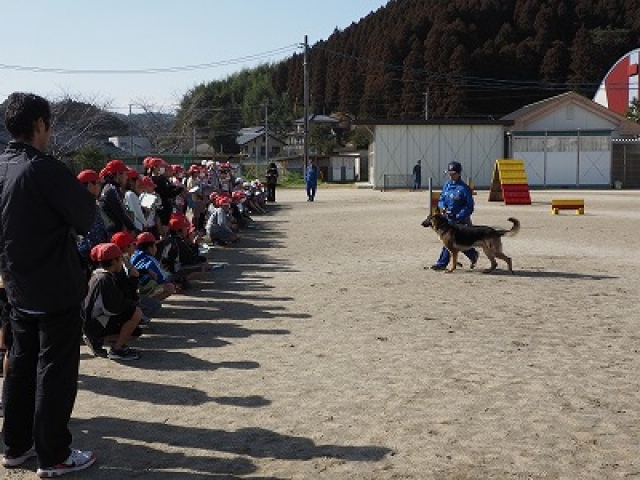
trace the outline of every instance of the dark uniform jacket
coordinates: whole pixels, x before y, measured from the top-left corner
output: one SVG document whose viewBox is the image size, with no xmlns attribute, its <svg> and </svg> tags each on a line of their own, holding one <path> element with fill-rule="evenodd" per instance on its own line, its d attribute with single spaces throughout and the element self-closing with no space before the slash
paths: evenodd
<svg viewBox="0 0 640 480">
<path fill-rule="evenodd" d="M 95 198 L 77 179 L 63 163 L 27 144 L 11 141 L 5 152 L 0 155 L 0 268 L 9 300 L 13 307 L 25 310 L 49 313 L 60 311 L 80 304 L 86 295 L 87 284 L 76 243 L 76 234 L 86 234 L 92 227 L 96 211 Z"/>
</svg>

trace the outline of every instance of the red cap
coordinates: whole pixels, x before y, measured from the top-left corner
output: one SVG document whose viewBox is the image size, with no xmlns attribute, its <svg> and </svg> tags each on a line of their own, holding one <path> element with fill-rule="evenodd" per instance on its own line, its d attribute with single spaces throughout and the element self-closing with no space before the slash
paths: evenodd
<svg viewBox="0 0 640 480">
<path fill-rule="evenodd" d="M 140 185 L 142 185 L 144 187 L 155 188 L 155 184 L 151 178 L 147 176 L 142 176 L 140 180 Z"/>
<path fill-rule="evenodd" d="M 216 192 L 212 192 L 209 196 L 209 198 L 210 202 L 215 203 L 218 196 L 218 193 Z"/>
<path fill-rule="evenodd" d="M 143 232 L 138 235 L 136 239 L 136 243 L 138 244 L 149 243 L 156 243 L 157 241 L 153 234 L 149 232 Z"/>
<path fill-rule="evenodd" d="M 103 261 L 112 260 L 118 258 L 123 254 L 119 246 L 114 243 L 102 243 L 93 247 L 90 253 L 90 258 L 95 262 L 99 262 Z"/>
<path fill-rule="evenodd" d="M 191 165 L 188 170 L 188 173 L 199 173 L 201 170 L 200 166 L 196 165 Z"/>
<path fill-rule="evenodd" d="M 106 164 L 104 171 L 105 169 L 108 173 L 115 174 L 127 172 L 128 169 L 126 165 L 121 160 L 115 159 L 110 161 Z"/>
<path fill-rule="evenodd" d="M 118 232 L 114 234 L 111 238 L 111 242 L 115 244 L 122 250 L 128 247 L 132 244 L 136 243 L 136 239 L 128 232 L 122 231 L 123 232 Z"/>
<path fill-rule="evenodd" d="M 219 206 L 230 205 L 231 202 L 230 201 L 228 197 L 224 196 L 219 196 L 216 200 L 216 205 Z"/>
<path fill-rule="evenodd" d="M 98 175 L 95 171 L 90 169 L 88 169 L 81 171 L 77 176 L 78 180 L 82 183 L 87 184 L 85 183 L 96 182 L 100 179 Z"/>
<path fill-rule="evenodd" d="M 143 161 L 143 165 L 145 168 L 149 168 L 151 167 L 150 163 L 153 159 L 153 157 L 146 157 Z"/>
<path fill-rule="evenodd" d="M 171 165 L 172 169 L 173 169 L 174 173 L 184 172 L 184 170 L 185 170 L 183 166 L 178 164 L 175 164 Z"/>
<path fill-rule="evenodd" d="M 237 190 L 232 192 L 232 198 L 235 199 L 242 199 L 246 197 L 246 195 L 243 191 Z"/>
<path fill-rule="evenodd" d="M 151 167 L 159 167 L 163 166 L 165 167 L 169 166 L 162 158 L 156 157 L 152 157 L 148 162 L 148 166 Z"/>
<path fill-rule="evenodd" d="M 134 169 L 130 168 L 128 168 L 127 173 L 127 177 L 130 179 L 136 179 L 140 177 L 140 175 L 138 171 Z"/>
<path fill-rule="evenodd" d="M 170 219 L 168 225 L 170 230 L 180 230 L 180 229 L 189 227 L 191 224 L 186 217 L 181 216 L 177 216 Z"/>
</svg>

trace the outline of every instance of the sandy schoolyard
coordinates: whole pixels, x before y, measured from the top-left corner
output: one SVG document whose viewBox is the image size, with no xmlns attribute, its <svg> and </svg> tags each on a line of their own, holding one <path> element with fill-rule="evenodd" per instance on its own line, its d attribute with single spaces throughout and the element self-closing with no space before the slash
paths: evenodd
<svg viewBox="0 0 640 480">
<path fill-rule="evenodd" d="M 96 450 L 96 467 L 68 478 L 113 479 L 421 479 L 640 479 L 640 333 L 637 301 L 640 282 L 640 192 L 628 191 L 533 191 L 531 207 L 488 203 L 486 190 L 478 192 L 474 223 L 508 227 L 507 217 L 516 216 L 523 224 L 519 236 L 504 239 L 505 252 L 514 258 L 515 276 L 506 275 L 502 263 L 492 276 L 464 268 L 451 275 L 424 269 L 436 260 L 440 246 L 434 232 L 419 226 L 426 215 L 427 193 L 322 188 L 312 204 L 301 190 L 278 190 L 278 202 L 268 215 L 256 217 L 260 228 L 247 234 L 238 247 L 212 251 L 212 261 L 229 263 L 186 295 L 172 298 L 147 335 L 135 343 L 145 357 L 125 365 L 90 356 L 83 345 L 79 391 L 71 427 L 78 447 Z M 584 197 L 587 214 L 578 217 L 572 210 L 550 215 L 551 197 Z M 0 477 L 12 480 L 35 478 L 36 462 L 30 459 L 20 470 L 0 470 Z M 489 265 L 483 256 L 478 267 Z"/>
</svg>

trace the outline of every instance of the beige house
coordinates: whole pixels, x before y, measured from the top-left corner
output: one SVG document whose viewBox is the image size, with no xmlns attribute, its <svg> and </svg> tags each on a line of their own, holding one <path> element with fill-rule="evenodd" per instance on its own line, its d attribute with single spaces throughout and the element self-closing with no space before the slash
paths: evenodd
<svg viewBox="0 0 640 480">
<path fill-rule="evenodd" d="M 568 92 L 525 106 L 501 119 L 513 123 L 506 131 L 508 142 L 508 156 L 525 160 L 528 179 L 531 186 L 568 187 L 610 187 L 616 179 L 612 178 L 612 173 L 616 167 L 613 144 L 625 140 L 637 139 L 640 135 L 640 125 L 575 92 Z"/>
</svg>

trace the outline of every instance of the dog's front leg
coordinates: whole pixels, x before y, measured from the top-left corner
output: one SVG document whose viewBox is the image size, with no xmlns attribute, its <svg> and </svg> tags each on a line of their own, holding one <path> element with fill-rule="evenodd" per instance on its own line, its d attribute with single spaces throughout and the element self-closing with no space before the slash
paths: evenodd
<svg viewBox="0 0 640 480">
<path fill-rule="evenodd" d="M 455 271 L 458 264 L 458 250 L 449 250 L 450 256 L 450 262 L 449 267 L 446 271 L 446 273 L 452 273 Z"/>
</svg>

